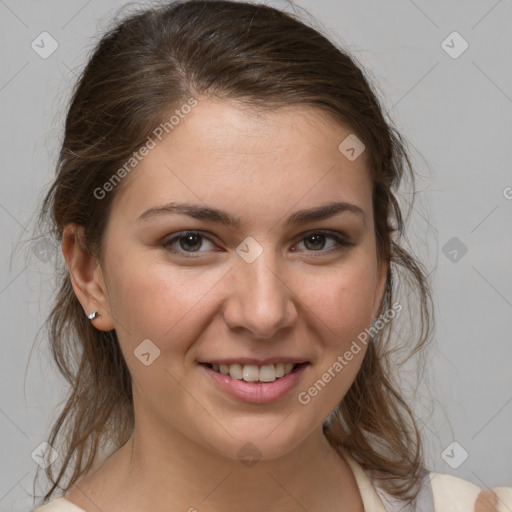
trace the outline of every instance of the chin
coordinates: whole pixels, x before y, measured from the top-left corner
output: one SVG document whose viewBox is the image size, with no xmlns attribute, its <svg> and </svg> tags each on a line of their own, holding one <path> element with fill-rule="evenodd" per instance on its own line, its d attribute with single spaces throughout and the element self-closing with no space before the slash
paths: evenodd
<svg viewBox="0 0 512 512">
<path fill-rule="evenodd" d="M 301 431 L 292 422 L 288 422 L 281 417 L 278 422 L 261 421 L 258 429 L 254 424 L 254 420 L 250 426 L 248 420 L 232 426 L 229 430 L 233 437 L 221 429 L 221 438 L 206 436 L 211 449 L 223 457 L 239 461 L 249 466 L 253 465 L 257 461 L 272 461 L 284 457 L 298 447 L 304 439 L 308 436 L 309 432 Z"/>
</svg>

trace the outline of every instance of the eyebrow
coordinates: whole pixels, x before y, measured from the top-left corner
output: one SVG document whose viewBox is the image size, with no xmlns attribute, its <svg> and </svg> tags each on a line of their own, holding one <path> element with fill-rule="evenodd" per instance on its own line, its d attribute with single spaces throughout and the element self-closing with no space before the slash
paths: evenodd
<svg viewBox="0 0 512 512">
<path fill-rule="evenodd" d="M 199 220 L 206 220 L 220 223 L 233 228 L 239 228 L 241 225 L 241 218 L 233 216 L 227 212 L 211 207 L 193 204 L 171 202 L 167 205 L 151 208 L 145 211 L 138 217 L 137 222 L 146 221 L 152 218 L 166 214 L 183 214 Z M 365 213 L 361 208 L 353 204 L 345 202 L 332 202 L 321 206 L 300 210 L 295 212 L 286 220 L 285 225 L 287 226 L 327 219 L 343 212 L 349 212 L 360 216 L 365 224 Z"/>
</svg>

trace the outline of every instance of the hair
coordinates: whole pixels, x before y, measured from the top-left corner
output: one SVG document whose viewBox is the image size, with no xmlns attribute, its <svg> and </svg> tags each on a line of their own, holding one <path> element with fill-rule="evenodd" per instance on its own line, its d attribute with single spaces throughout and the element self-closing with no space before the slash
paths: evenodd
<svg viewBox="0 0 512 512">
<path fill-rule="evenodd" d="M 374 220 L 378 257 L 390 263 L 380 312 L 390 309 L 403 285 L 416 294 L 419 321 L 414 322 L 404 345 L 410 356 L 424 351 L 432 330 L 431 292 L 425 269 L 404 246 L 405 223 L 396 193 L 405 178 L 414 183 L 414 175 L 404 140 L 386 115 L 369 80 L 353 57 L 295 14 L 264 5 L 216 0 L 174 1 L 130 14 L 106 32 L 97 44 L 73 91 L 65 123 L 65 130 L 54 181 L 44 197 L 39 214 L 39 225 L 44 224 L 57 244 L 61 243 L 65 226 L 73 222 L 83 227 L 82 247 L 102 260 L 103 237 L 116 187 L 99 198 L 97 192 L 151 137 L 155 129 L 191 98 L 233 101 L 258 111 L 271 111 L 290 105 L 312 106 L 331 116 L 335 121 L 349 127 L 365 145 L 373 187 Z M 52 486 L 43 498 L 48 501 L 57 488 L 67 490 L 96 464 L 102 447 L 108 444 L 115 450 L 128 441 L 134 426 L 131 379 L 115 330 L 104 332 L 92 327 L 73 291 L 70 275 L 61 260 L 55 299 L 46 322 L 52 357 L 71 388 L 65 404 L 51 430 L 48 443 L 59 446 L 60 458 L 45 470 Z M 384 490 L 400 500 L 414 502 L 425 470 L 421 436 L 412 411 L 398 389 L 389 345 L 398 338 L 392 334 L 395 323 L 391 318 L 367 346 L 362 365 L 351 387 L 323 426 L 325 436 L 334 447 L 341 447 L 370 472 Z M 67 469 L 73 470 L 65 482 Z"/>
</svg>

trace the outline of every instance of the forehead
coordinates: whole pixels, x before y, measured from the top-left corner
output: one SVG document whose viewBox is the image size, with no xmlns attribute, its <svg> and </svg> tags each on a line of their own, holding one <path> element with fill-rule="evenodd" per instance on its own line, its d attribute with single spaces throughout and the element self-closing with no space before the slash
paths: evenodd
<svg viewBox="0 0 512 512">
<path fill-rule="evenodd" d="M 123 182 L 116 192 L 114 203 L 132 216 L 143 208 L 174 199 L 190 199 L 194 202 L 221 203 L 223 207 L 241 196 L 262 206 L 278 201 L 281 207 L 299 201 L 322 201 L 350 199 L 366 203 L 371 196 L 371 182 L 367 166 L 367 154 L 363 151 L 357 159 L 350 160 L 340 148 L 340 143 L 355 136 L 348 126 L 340 124 L 324 111 L 307 105 L 286 106 L 272 111 L 260 110 L 222 101 L 199 100 L 197 105 L 174 126 L 171 132 L 155 145 Z"/>
<path fill-rule="evenodd" d="M 168 147 L 173 146 L 176 151 L 181 143 L 185 142 L 188 148 L 193 147 L 202 152 L 210 149 L 220 156 L 224 153 L 242 156 L 269 157 L 284 155 L 291 161 L 295 160 L 300 161 L 305 155 L 317 159 L 320 152 L 338 154 L 340 144 L 347 136 L 354 135 L 349 126 L 335 121 L 332 115 L 326 111 L 306 104 L 283 106 L 272 110 L 268 109 L 263 110 L 234 101 L 200 100 L 195 108 L 182 118 L 167 137 Z M 361 154 L 360 164 L 365 161 L 366 154 Z"/>
</svg>

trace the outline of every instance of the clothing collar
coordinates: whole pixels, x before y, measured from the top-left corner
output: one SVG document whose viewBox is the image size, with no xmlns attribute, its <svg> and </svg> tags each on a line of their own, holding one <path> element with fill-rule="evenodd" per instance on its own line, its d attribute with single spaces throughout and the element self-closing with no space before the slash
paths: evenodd
<svg viewBox="0 0 512 512">
<path fill-rule="evenodd" d="M 383 503 L 370 480 L 359 463 L 341 447 L 338 448 L 342 456 L 349 466 L 353 473 L 360 492 L 364 507 L 364 512 L 386 512 L 386 509 Z"/>
</svg>

